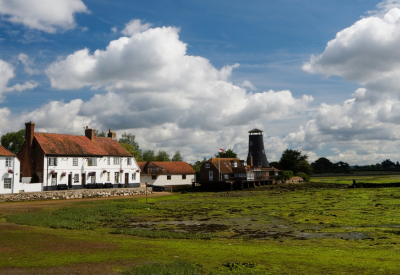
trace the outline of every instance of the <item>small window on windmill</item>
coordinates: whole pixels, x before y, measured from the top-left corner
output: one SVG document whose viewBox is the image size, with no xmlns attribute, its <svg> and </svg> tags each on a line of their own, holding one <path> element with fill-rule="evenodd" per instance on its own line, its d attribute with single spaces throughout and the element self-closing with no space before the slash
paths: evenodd
<svg viewBox="0 0 400 275">
<path fill-rule="evenodd" d="M 253 141 L 250 141 L 249 145 L 252 146 L 253 145 Z"/>
</svg>

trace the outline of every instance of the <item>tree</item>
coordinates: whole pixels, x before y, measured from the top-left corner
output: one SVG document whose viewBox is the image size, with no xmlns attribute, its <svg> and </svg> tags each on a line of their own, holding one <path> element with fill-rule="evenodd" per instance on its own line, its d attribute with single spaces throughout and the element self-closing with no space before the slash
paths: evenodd
<svg viewBox="0 0 400 275">
<path fill-rule="evenodd" d="M 179 150 L 178 151 L 177 150 L 175 154 L 172 158 L 172 161 L 183 161 L 183 159 Z"/>
<path fill-rule="evenodd" d="M 124 143 L 120 143 L 121 146 L 131 154 L 133 155 L 137 162 L 138 161 L 143 161 L 142 154 L 141 156 L 141 151 L 139 150 L 135 150 L 134 146 L 130 145 L 132 144 Z"/>
<path fill-rule="evenodd" d="M 94 133 L 96 137 L 106 137 L 106 133 L 102 131 L 101 134 L 99 130 L 95 129 L 95 133 Z"/>
<path fill-rule="evenodd" d="M 294 150 L 290 149 L 286 149 L 282 154 L 282 156 L 279 162 L 279 166 L 281 170 L 285 170 L 292 171 L 295 173 L 298 172 L 297 170 L 297 166 L 301 161 L 305 161 L 309 158 L 306 154 L 302 155 L 301 151 Z"/>
<path fill-rule="evenodd" d="M 194 170 L 196 174 L 196 179 L 199 180 L 200 180 L 200 169 L 203 163 L 205 163 L 207 161 L 205 157 L 202 161 L 196 161 L 195 164 L 191 164 L 191 165 Z"/>
<path fill-rule="evenodd" d="M 296 173 L 296 174 L 300 172 L 305 174 L 309 176 L 312 175 L 313 171 L 313 169 L 309 163 L 307 161 L 303 160 L 304 161 L 301 161 L 297 164 L 295 169 Z"/>
<path fill-rule="evenodd" d="M 310 179 L 309 175 L 306 174 L 302 172 L 299 172 L 295 175 L 302 178 L 305 182 L 309 182 L 310 180 Z"/>
<path fill-rule="evenodd" d="M 126 143 L 132 145 L 135 149 L 136 150 L 140 150 L 138 142 L 135 141 L 135 135 L 128 133 L 124 132 L 122 135 L 122 137 L 118 140 L 120 144 L 121 143 Z"/>
<path fill-rule="evenodd" d="M 314 172 L 318 174 L 327 173 L 331 172 L 333 167 L 333 163 L 328 159 L 324 157 L 322 157 L 320 158 L 311 164 L 312 168 L 314 171 Z"/>
<path fill-rule="evenodd" d="M 388 169 L 393 168 L 395 167 L 395 163 L 391 161 L 389 160 L 391 159 L 387 159 L 381 163 L 383 169 Z"/>
<path fill-rule="evenodd" d="M 155 154 L 153 150 L 147 150 L 143 152 L 142 156 L 143 160 L 147 162 L 152 161 L 153 161 L 157 158 L 155 158 Z"/>
<path fill-rule="evenodd" d="M 160 151 L 157 153 L 156 160 L 159 161 L 170 161 L 170 157 L 168 153 L 164 151 Z"/>
<path fill-rule="evenodd" d="M 235 152 L 234 153 L 232 149 L 229 149 L 224 152 L 220 152 L 217 154 L 215 154 L 215 157 L 224 158 L 237 158 L 237 154 Z"/>
<path fill-rule="evenodd" d="M 16 132 L 10 132 L 6 134 L 1 137 L 1 145 L 10 151 L 15 154 L 18 153 L 25 140 L 25 129 L 22 129 Z"/>
<path fill-rule="evenodd" d="M 270 164 L 270 167 L 274 167 L 278 169 L 280 169 L 279 164 L 280 163 L 275 161 L 273 162 L 268 163 Z"/>
</svg>

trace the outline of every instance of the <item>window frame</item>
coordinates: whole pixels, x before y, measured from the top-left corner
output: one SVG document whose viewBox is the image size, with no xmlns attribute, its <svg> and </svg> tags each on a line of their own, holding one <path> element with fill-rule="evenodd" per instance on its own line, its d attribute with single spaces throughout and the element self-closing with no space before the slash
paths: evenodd
<svg viewBox="0 0 400 275">
<path fill-rule="evenodd" d="M 167 180 L 171 180 L 172 176 L 171 175 L 167 175 Z"/>
<path fill-rule="evenodd" d="M 3 188 L 6 189 L 11 189 L 12 185 L 12 178 L 5 178 L 4 181 Z M 5 181 L 10 181 L 8 182 Z"/>
<path fill-rule="evenodd" d="M 156 180 L 157 179 L 157 175 L 152 175 L 152 180 Z"/>
<path fill-rule="evenodd" d="M 110 172 L 107 172 L 107 181 L 110 181 Z"/>
<path fill-rule="evenodd" d="M 73 166 L 78 166 L 78 158 L 73 158 Z"/>
<path fill-rule="evenodd" d="M 12 157 L 6 157 L 5 163 L 5 167 L 12 167 L 12 160 L 13 162 Z"/>
<path fill-rule="evenodd" d="M 57 166 L 57 158 L 55 157 L 49 157 L 48 160 L 48 166 Z"/>
<path fill-rule="evenodd" d="M 210 169 L 210 163 L 206 163 L 205 166 L 206 169 Z"/>
<path fill-rule="evenodd" d="M 132 180 L 136 180 L 136 173 L 134 171 L 132 174 Z"/>
<path fill-rule="evenodd" d="M 186 178 L 186 174 L 183 174 L 182 176 L 182 180 L 185 180 Z"/>
<path fill-rule="evenodd" d="M 121 158 L 117 157 L 112 158 L 115 159 L 113 161 L 114 165 L 119 165 L 120 163 L 120 159 Z"/>
<path fill-rule="evenodd" d="M 127 158 L 127 165 L 132 165 L 132 158 L 128 157 L 130 158 Z"/>
<path fill-rule="evenodd" d="M 79 183 L 79 174 L 74 174 L 74 183 Z"/>
<path fill-rule="evenodd" d="M 87 165 L 90 166 L 97 166 L 97 158 L 88 158 L 88 162 Z"/>
<path fill-rule="evenodd" d="M 107 158 L 107 165 L 110 165 L 111 161 L 109 160 L 112 158 L 108 157 Z"/>
</svg>

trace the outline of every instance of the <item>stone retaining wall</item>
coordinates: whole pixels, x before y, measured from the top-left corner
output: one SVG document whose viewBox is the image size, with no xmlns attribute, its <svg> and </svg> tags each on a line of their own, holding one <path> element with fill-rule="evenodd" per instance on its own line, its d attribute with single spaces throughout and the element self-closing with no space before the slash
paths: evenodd
<svg viewBox="0 0 400 275">
<path fill-rule="evenodd" d="M 140 187 L 142 188 L 129 188 L 107 189 L 90 189 L 92 190 L 84 189 L 73 190 L 55 191 L 51 191 L 35 192 L 12 194 L 0 194 L 0 202 L 21 201 L 32 201 L 36 200 L 57 199 L 74 199 L 89 198 L 121 196 L 125 196 L 142 195 L 146 194 L 146 188 Z M 147 194 L 152 194 L 152 188 L 147 188 Z"/>
</svg>

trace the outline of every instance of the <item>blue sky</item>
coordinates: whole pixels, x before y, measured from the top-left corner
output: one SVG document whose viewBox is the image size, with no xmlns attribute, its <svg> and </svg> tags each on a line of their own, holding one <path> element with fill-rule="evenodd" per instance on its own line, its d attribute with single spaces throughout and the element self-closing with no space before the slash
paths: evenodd
<svg viewBox="0 0 400 275">
<path fill-rule="evenodd" d="M 372 83 L 344 71 L 359 70 L 350 64 L 363 50 L 363 44 L 353 44 L 361 49 L 350 52 L 352 56 L 339 46 L 331 50 L 327 45 L 338 33 L 357 24 L 367 24 L 363 18 L 383 18 L 391 10 L 398 10 L 399 1 L 387 0 L 382 2 L 369 0 L 301 1 L 290 0 L 270 1 L 134 1 L 76 0 L 68 2 L 57 0 L 60 4 L 56 8 L 60 15 L 47 22 L 45 11 L 52 8 L 39 1 L 39 10 L 24 7 L 22 0 L 0 1 L 0 59 L 12 67 L 14 77 L 1 76 L 6 80 L 0 109 L 8 114 L 0 122 L 0 134 L 23 128 L 23 119 L 36 121 L 39 130 L 78 134 L 84 123 L 103 130 L 114 129 L 119 133 L 126 131 L 134 133 L 144 149 L 166 150 L 171 154 L 180 149 L 188 162 L 210 156 L 219 147 L 235 148 L 243 158 L 246 154 L 247 130 L 254 126 L 264 128 L 270 160 L 277 160 L 286 147 L 298 149 L 308 153 L 311 159 L 326 155 L 336 161 L 343 160 L 353 164 L 373 163 L 385 157 L 394 159 L 400 155 L 387 148 L 397 143 L 397 131 L 380 136 L 375 133 L 386 131 L 379 119 L 361 129 L 354 125 L 356 118 L 345 125 L 340 124 L 353 115 L 362 119 L 365 114 L 348 112 L 360 109 L 356 106 L 347 110 L 344 102 L 355 98 L 354 93 L 358 88 L 367 88 L 367 95 L 386 94 L 382 97 L 396 105 L 397 92 L 375 91 Z M 140 69 L 131 67 L 141 55 L 121 53 L 126 64 L 120 67 L 122 78 L 118 75 L 102 74 L 109 67 L 117 66 L 110 57 L 75 85 L 70 84 L 82 66 L 86 66 L 83 60 L 91 60 L 96 49 L 113 54 L 107 48 L 111 41 L 121 41 L 121 37 L 129 37 L 134 45 L 156 28 L 161 31 L 151 33 L 151 40 L 143 50 L 150 63 L 153 55 L 175 55 L 174 47 L 186 44 L 185 50 L 177 53 L 176 59 L 165 58 L 159 65 L 178 72 L 174 75 L 181 80 L 156 79 L 160 75 L 152 69 L 145 74 L 147 80 L 140 84 L 140 79 L 130 82 Z M 111 100 L 109 108 L 127 109 L 126 115 L 99 109 L 96 98 L 102 102 L 109 100 L 118 97 L 116 105 Z M 248 105 L 239 106 L 241 101 L 251 104 L 258 101 L 278 102 L 272 105 L 262 104 L 254 106 L 263 114 L 253 119 Z M 141 38 L 134 32 L 123 31 L 134 18 L 139 20 Z M 67 66 L 64 61 L 85 48 L 89 50 L 80 63 L 79 58 Z M 162 101 L 139 112 L 140 107 L 164 97 L 171 100 L 169 108 L 162 106 Z M 60 108 L 69 117 L 60 121 L 50 108 Z M 186 64 L 185 56 L 198 57 L 209 62 L 211 67 L 193 60 Z M 397 53 L 379 44 L 372 52 L 385 51 L 397 58 Z M 236 64 L 241 64 L 225 76 L 215 72 Z M 338 116 L 334 126 L 329 120 L 332 105 L 338 107 L 334 114 Z M 19 91 L 13 85 L 28 82 L 35 87 L 27 87 Z M 371 100 L 364 109 L 376 110 L 378 102 Z M 340 65 L 331 59 L 336 53 L 338 58 L 347 57 Z M 20 18 L 38 19 L 41 25 L 35 25 Z M 192 86 L 181 81 L 186 77 L 195 79 Z M 184 68 L 175 68 L 183 64 L 189 67 L 190 74 L 186 75 Z M 314 63 L 310 61 L 311 54 L 322 58 Z M 357 37 L 348 35 L 349 46 Z M 207 98 L 203 97 L 199 87 L 206 89 Z M 29 66 L 23 64 L 21 54 L 25 55 Z M 226 90 L 223 94 L 216 86 L 222 84 Z M 238 102 L 225 100 L 230 94 Z M 206 114 L 202 110 L 201 105 L 210 107 Z M 394 119 L 386 118 L 385 123 L 395 123 Z M 396 63 L 388 72 L 396 71 Z M 243 109 L 243 113 L 235 113 L 235 109 Z M 207 116 L 216 109 L 214 117 Z M 208 103 L 218 101 L 215 107 Z M 310 63 L 309 70 L 302 66 Z M 381 107 L 389 103 L 380 101 Z M 379 126 L 372 134 L 370 129 Z M 290 90 L 290 95 L 280 92 Z M 333 69 L 342 66 L 342 71 Z M 145 48 L 155 50 L 148 53 Z M 176 31 L 168 32 L 167 27 Z M 75 121 L 71 127 L 69 120 Z M 122 106 L 123 102 L 132 104 Z"/>
</svg>

